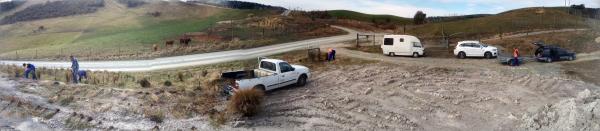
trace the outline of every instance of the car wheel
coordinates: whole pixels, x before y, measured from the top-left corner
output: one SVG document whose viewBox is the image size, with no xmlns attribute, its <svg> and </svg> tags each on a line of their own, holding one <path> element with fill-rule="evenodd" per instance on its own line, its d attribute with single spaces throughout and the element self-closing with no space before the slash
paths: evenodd
<svg viewBox="0 0 600 131">
<path fill-rule="evenodd" d="M 461 59 L 465 59 L 466 58 L 466 54 L 464 52 L 460 52 L 458 55 L 458 58 Z"/>
<path fill-rule="evenodd" d="M 419 56 L 419 54 L 415 52 L 414 54 L 413 52 L 413 57 L 416 58 L 420 57 Z"/>
<path fill-rule="evenodd" d="M 490 52 L 486 52 L 484 55 L 485 58 L 487 59 L 491 59 L 492 58 L 492 54 Z"/>
<path fill-rule="evenodd" d="M 300 86 L 301 88 L 301 86 L 305 86 L 307 82 L 307 76 L 305 75 L 301 75 L 298 79 L 297 84 L 296 82 L 296 86 Z"/>
<path fill-rule="evenodd" d="M 552 63 L 552 59 L 550 58 L 546 58 L 546 62 L 548 63 Z"/>
<path fill-rule="evenodd" d="M 574 56 L 570 56 L 568 59 L 568 61 L 572 61 L 575 60 Z"/>
<path fill-rule="evenodd" d="M 266 90 L 264 86 L 262 85 L 257 85 L 253 87 L 253 88 L 263 92 L 266 92 Z"/>
</svg>

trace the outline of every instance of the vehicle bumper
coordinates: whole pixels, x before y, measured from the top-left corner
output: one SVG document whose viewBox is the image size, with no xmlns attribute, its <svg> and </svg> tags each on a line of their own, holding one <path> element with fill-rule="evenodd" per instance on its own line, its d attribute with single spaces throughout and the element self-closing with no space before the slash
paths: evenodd
<svg viewBox="0 0 600 131">
<path fill-rule="evenodd" d="M 230 95 L 230 96 L 234 94 L 235 94 L 235 88 L 232 87 L 234 86 L 227 85 L 223 87 L 223 92 L 221 92 L 225 95 Z"/>
</svg>

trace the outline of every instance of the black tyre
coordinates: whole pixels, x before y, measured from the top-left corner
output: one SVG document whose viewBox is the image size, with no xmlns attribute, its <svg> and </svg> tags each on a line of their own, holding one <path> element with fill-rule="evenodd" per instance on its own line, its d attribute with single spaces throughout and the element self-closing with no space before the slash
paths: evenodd
<svg viewBox="0 0 600 131">
<path fill-rule="evenodd" d="M 307 76 L 305 75 L 301 75 L 298 79 L 296 85 L 297 86 L 301 86 L 299 87 L 304 86 L 305 86 L 307 82 Z"/>
<path fill-rule="evenodd" d="M 253 88 L 263 92 L 266 92 L 266 87 L 265 89 L 264 85 L 257 85 L 253 87 Z"/>
<path fill-rule="evenodd" d="M 545 62 L 546 61 L 548 63 L 552 63 L 554 61 L 550 58 L 546 58 Z"/>
<path fill-rule="evenodd" d="M 415 53 L 413 53 L 412 57 L 417 58 L 419 57 L 419 55 L 416 51 Z"/>
<path fill-rule="evenodd" d="M 394 52 L 390 52 L 389 55 L 390 56 L 395 56 L 395 53 Z"/>
<path fill-rule="evenodd" d="M 466 58 L 466 54 L 463 52 L 459 52 L 458 57 L 460 59 L 465 59 Z"/>
<path fill-rule="evenodd" d="M 486 52 L 484 55 L 485 58 L 487 59 L 491 59 L 492 58 L 492 54 L 490 52 Z"/>
<path fill-rule="evenodd" d="M 574 56 L 570 56 L 568 59 L 568 61 L 572 61 L 576 59 L 575 58 Z"/>
</svg>

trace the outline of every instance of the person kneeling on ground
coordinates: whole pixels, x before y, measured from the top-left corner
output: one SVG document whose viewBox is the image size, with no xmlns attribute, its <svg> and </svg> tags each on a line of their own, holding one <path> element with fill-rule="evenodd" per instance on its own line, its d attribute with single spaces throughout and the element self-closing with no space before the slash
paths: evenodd
<svg viewBox="0 0 600 131">
<path fill-rule="evenodd" d="M 88 76 L 87 78 L 87 72 L 83 70 L 79 70 L 77 74 L 78 74 L 78 81 L 81 82 L 83 78 L 84 79 L 87 80 Z"/>
<path fill-rule="evenodd" d="M 35 80 L 37 80 L 35 69 L 35 66 L 33 64 L 29 64 L 25 63 L 24 62 L 23 67 L 27 69 L 25 70 L 24 74 L 24 78 L 29 79 L 29 75 L 31 74 L 32 75 L 32 79 Z"/>
</svg>

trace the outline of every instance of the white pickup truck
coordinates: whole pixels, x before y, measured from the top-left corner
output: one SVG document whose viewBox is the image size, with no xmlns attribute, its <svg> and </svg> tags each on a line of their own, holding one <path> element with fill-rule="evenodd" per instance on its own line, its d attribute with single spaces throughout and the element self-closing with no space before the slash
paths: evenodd
<svg viewBox="0 0 600 131">
<path fill-rule="evenodd" d="M 248 89 L 253 88 L 258 89 L 263 91 L 267 91 L 294 84 L 298 86 L 304 86 L 310 76 L 310 72 L 308 68 L 303 66 L 297 65 L 291 65 L 287 62 L 282 60 L 273 59 L 269 59 L 259 58 L 259 67 L 258 69 L 243 71 L 228 72 L 222 73 L 222 77 L 225 81 L 224 89 L 224 93 L 231 95 L 236 91 L 240 89 Z"/>
</svg>

